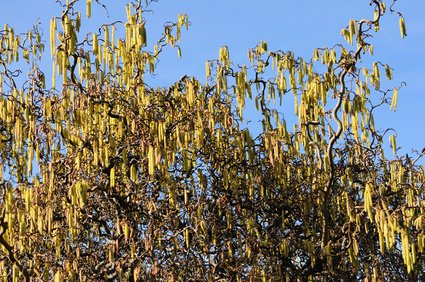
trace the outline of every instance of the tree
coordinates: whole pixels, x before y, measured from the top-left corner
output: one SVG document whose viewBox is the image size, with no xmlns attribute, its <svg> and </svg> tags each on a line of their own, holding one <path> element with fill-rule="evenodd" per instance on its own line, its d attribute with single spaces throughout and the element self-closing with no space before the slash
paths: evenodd
<svg viewBox="0 0 425 282">
<path fill-rule="evenodd" d="M 2 167 L 0 233 L 0 272 L 5 280 L 106 281 L 197 280 L 255 281 L 259 279 L 275 281 L 369 280 L 423 280 L 424 276 L 424 168 L 416 163 L 424 151 L 414 159 L 408 156 L 387 159 L 382 145 L 388 134 L 395 155 L 397 150 L 395 136 L 391 130 L 380 132 L 374 128 L 374 110 L 386 104 L 396 110 L 398 88 L 381 89 L 381 73 L 391 80 L 392 68 L 378 61 L 369 66 L 362 58 L 374 55 L 371 34 L 378 31 L 381 18 L 388 10 L 395 14 L 394 1 L 389 9 L 382 0 L 372 0 L 373 19 L 353 20 L 341 32 L 347 43 L 316 49 L 311 59 L 298 58 L 293 52 L 269 51 L 265 41 L 249 51 L 249 66 L 231 63 L 228 47 L 221 48 L 219 58 L 206 63 L 206 83 L 188 75 L 165 88 L 146 84 L 146 77 L 153 73 L 164 48 L 179 48 L 181 29 L 190 27 L 187 15 L 179 15 L 176 23 L 165 23 L 163 37 L 153 45 L 147 44 L 144 13 L 150 1 L 134 1 L 126 6 L 127 22 L 106 23 L 84 36 L 79 31 L 85 15 L 78 8 L 79 0 L 62 2 L 63 13 L 51 21 L 50 41 L 52 62 L 55 70 L 49 84 L 39 66 L 45 46 L 38 27 L 19 35 L 9 25 L 0 31 L 0 147 Z M 243 118 L 246 103 L 254 102 L 262 118 L 262 132 L 255 137 Z M 276 102 L 292 92 L 298 123 L 290 130 Z M 15 67 L 19 59 L 31 69 L 26 77 Z M 98 1 L 87 0 L 85 16 L 91 18 L 91 5 L 105 5 Z M 403 16 L 398 12 L 402 38 L 406 33 Z"/>
</svg>

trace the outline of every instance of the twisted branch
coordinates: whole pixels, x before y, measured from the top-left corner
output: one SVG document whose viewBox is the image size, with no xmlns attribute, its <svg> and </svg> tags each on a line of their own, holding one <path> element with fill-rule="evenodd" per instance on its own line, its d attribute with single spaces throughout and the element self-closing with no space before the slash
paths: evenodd
<svg viewBox="0 0 425 282">
<path fill-rule="evenodd" d="M 328 181 L 323 193 L 323 199 L 322 212 L 323 216 L 322 221 L 322 239 L 321 246 L 323 250 L 329 244 L 329 230 L 328 226 L 329 220 L 329 212 L 328 205 L 330 192 L 335 180 L 335 166 L 333 158 L 333 152 L 336 142 L 341 136 L 343 129 L 342 123 L 338 116 L 339 111 L 346 91 L 345 77 L 351 68 L 356 65 L 360 57 L 360 53 L 364 46 L 368 44 L 363 41 L 366 36 L 363 29 L 363 24 L 367 24 L 370 26 L 379 22 L 382 13 L 379 0 L 372 0 L 370 4 L 375 4 L 378 10 L 377 17 L 374 21 L 366 20 L 360 20 L 359 23 L 359 32 L 358 30 L 359 45 L 354 54 L 353 63 L 350 68 L 343 66 L 344 70 L 340 73 L 339 78 L 340 88 L 337 93 L 338 99 L 336 104 L 332 112 L 332 118 L 337 122 L 337 130 L 331 137 L 328 145 L 326 154 L 329 161 L 330 173 Z"/>
</svg>

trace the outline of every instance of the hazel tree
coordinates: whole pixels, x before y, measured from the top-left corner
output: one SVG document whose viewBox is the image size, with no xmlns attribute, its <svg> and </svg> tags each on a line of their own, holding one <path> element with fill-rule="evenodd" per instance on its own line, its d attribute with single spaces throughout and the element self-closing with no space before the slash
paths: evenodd
<svg viewBox="0 0 425 282">
<path fill-rule="evenodd" d="M 401 37 L 406 35 L 404 18 L 394 7 L 395 1 L 370 0 L 371 19 L 352 20 L 340 32 L 345 41 L 330 48 L 316 48 L 311 58 L 300 58 L 293 52 L 269 51 L 265 40 L 248 51 L 248 60 L 244 66 L 232 62 L 227 47 L 220 48 L 218 58 L 205 63 L 206 80 L 187 75 L 166 87 L 157 87 L 146 82 L 155 70 L 164 48 L 175 48 L 180 56 L 181 32 L 190 27 L 188 15 L 178 15 L 176 21 L 166 23 L 158 41 L 147 41 L 145 12 L 150 1 L 134 1 L 124 6 L 127 16 L 123 21 L 102 24 L 84 35 L 80 27 L 89 27 L 92 5 L 108 7 L 105 2 L 85 0 L 85 11 L 80 9 L 83 0 L 70 0 L 65 3 L 58 1 L 63 13 L 50 21 L 50 58 L 38 26 L 21 34 L 7 24 L 0 32 L 0 161 L 1 168 L 0 211 L 0 274 L 4 281 L 258 281 L 348 281 L 425 280 L 424 168 L 417 163 L 424 151 L 413 158 L 397 156 L 397 146 L 394 132 L 376 130 L 373 112 L 386 105 L 396 110 L 399 86 L 389 89 L 381 88 L 381 80 L 392 80 L 392 67 L 380 61 L 373 62 L 373 33 L 378 32 L 382 17 L 390 12 L 399 16 Z M 244 116 L 247 103 L 253 103 L 261 117 L 261 133 L 254 135 Z M 297 122 L 291 128 L 282 114 L 282 98 L 292 94 Z M 52 77 L 47 78 L 40 65 L 47 60 L 53 65 Z M 388 137 L 395 156 L 387 158 L 384 143 Z"/>
</svg>

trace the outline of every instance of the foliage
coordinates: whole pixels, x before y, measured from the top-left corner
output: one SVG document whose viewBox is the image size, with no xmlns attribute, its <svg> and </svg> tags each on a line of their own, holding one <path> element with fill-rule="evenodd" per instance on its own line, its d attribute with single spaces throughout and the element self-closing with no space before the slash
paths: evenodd
<svg viewBox="0 0 425 282">
<path fill-rule="evenodd" d="M 189 27 L 188 17 L 180 14 L 176 22 L 164 24 L 164 35 L 153 45 L 148 44 L 143 13 L 147 4 L 141 1 L 127 4 L 127 21 L 106 24 L 83 36 L 79 29 L 91 15 L 91 6 L 103 3 L 87 0 L 85 16 L 77 9 L 81 1 L 73 0 L 63 4 L 62 16 L 52 19 L 50 37 L 53 77 L 48 82 L 39 66 L 45 47 L 38 27 L 19 35 L 9 25 L 0 31 L 0 157 L 2 169 L 1 193 L 0 272 L 5 280 L 85 281 L 106 280 L 138 281 L 189 280 L 274 281 L 303 279 L 316 280 L 424 280 L 424 168 L 408 156 L 388 160 L 384 155 L 383 141 L 391 131 L 375 131 L 373 111 L 386 103 L 396 110 L 398 86 L 390 90 L 381 89 L 381 77 L 392 78 L 392 68 L 378 61 L 369 66 L 361 58 L 373 55 L 371 35 L 379 30 L 380 21 L 388 9 L 383 1 L 371 0 L 374 19 L 352 20 L 341 32 L 347 43 L 316 49 L 311 59 L 298 58 L 293 52 L 269 51 L 265 41 L 249 51 L 249 66 L 239 66 L 231 62 L 227 46 L 220 49 L 219 58 L 206 63 L 207 82 L 186 75 L 168 87 L 147 86 L 145 77 L 153 73 L 164 48 L 179 48 L 181 30 Z M 245 106 L 252 100 L 261 116 L 262 132 L 255 137 L 243 117 Z M 288 95 L 293 95 L 298 122 L 289 129 L 277 103 Z M 402 38 L 406 33 L 403 16 L 399 13 Z M 29 65 L 28 76 L 23 78 L 19 68 Z M 396 154 L 397 147 L 394 133 L 389 139 Z"/>
</svg>

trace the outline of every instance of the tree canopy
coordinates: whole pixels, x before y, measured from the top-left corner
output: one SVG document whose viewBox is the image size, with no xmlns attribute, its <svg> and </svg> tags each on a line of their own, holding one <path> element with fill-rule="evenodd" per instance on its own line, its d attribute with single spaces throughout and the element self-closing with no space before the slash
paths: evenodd
<svg viewBox="0 0 425 282">
<path fill-rule="evenodd" d="M 190 27 L 189 15 L 178 14 L 175 22 L 166 22 L 158 42 L 147 40 L 145 13 L 152 1 L 133 1 L 124 6 L 128 18 L 92 28 L 90 22 L 92 4 L 108 9 L 107 1 L 57 0 L 63 11 L 50 21 L 50 58 L 53 68 L 52 78 L 47 77 L 41 67 L 46 47 L 39 27 L 20 34 L 7 24 L 0 32 L 0 274 L 4 281 L 196 281 L 344 281 L 425 280 L 424 167 L 416 163 L 425 151 L 413 157 L 398 156 L 395 134 L 390 130 L 375 130 L 374 111 L 385 106 L 396 109 L 399 84 L 387 89 L 381 86 L 381 80 L 392 80 L 392 68 L 379 60 L 368 64 L 373 56 L 373 34 L 379 31 L 381 18 L 390 12 L 398 16 L 401 38 L 407 34 L 403 16 L 395 7 L 395 1 L 370 0 L 371 18 L 352 20 L 340 31 L 345 41 L 328 48 L 317 48 L 310 58 L 301 58 L 291 51 L 269 50 L 265 40 L 249 50 L 247 62 L 233 62 L 225 45 L 219 51 L 219 57 L 205 62 L 206 80 L 188 74 L 169 86 L 159 87 L 146 82 L 155 69 L 165 48 L 176 48 L 180 54 L 181 33 Z M 246 106 L 253 103 L 261 117 L 260 134 L 255 134 L 246 119 Z M 296 125 L 288 126 L 282 108 L 282 100 L 289 95 L 293 96 Z M 383 147 L 388 138 L 395 156 L 389 157 Z M 82 26 L 91 30 L 88 34 L 79 30 Z"/>
</svg>

